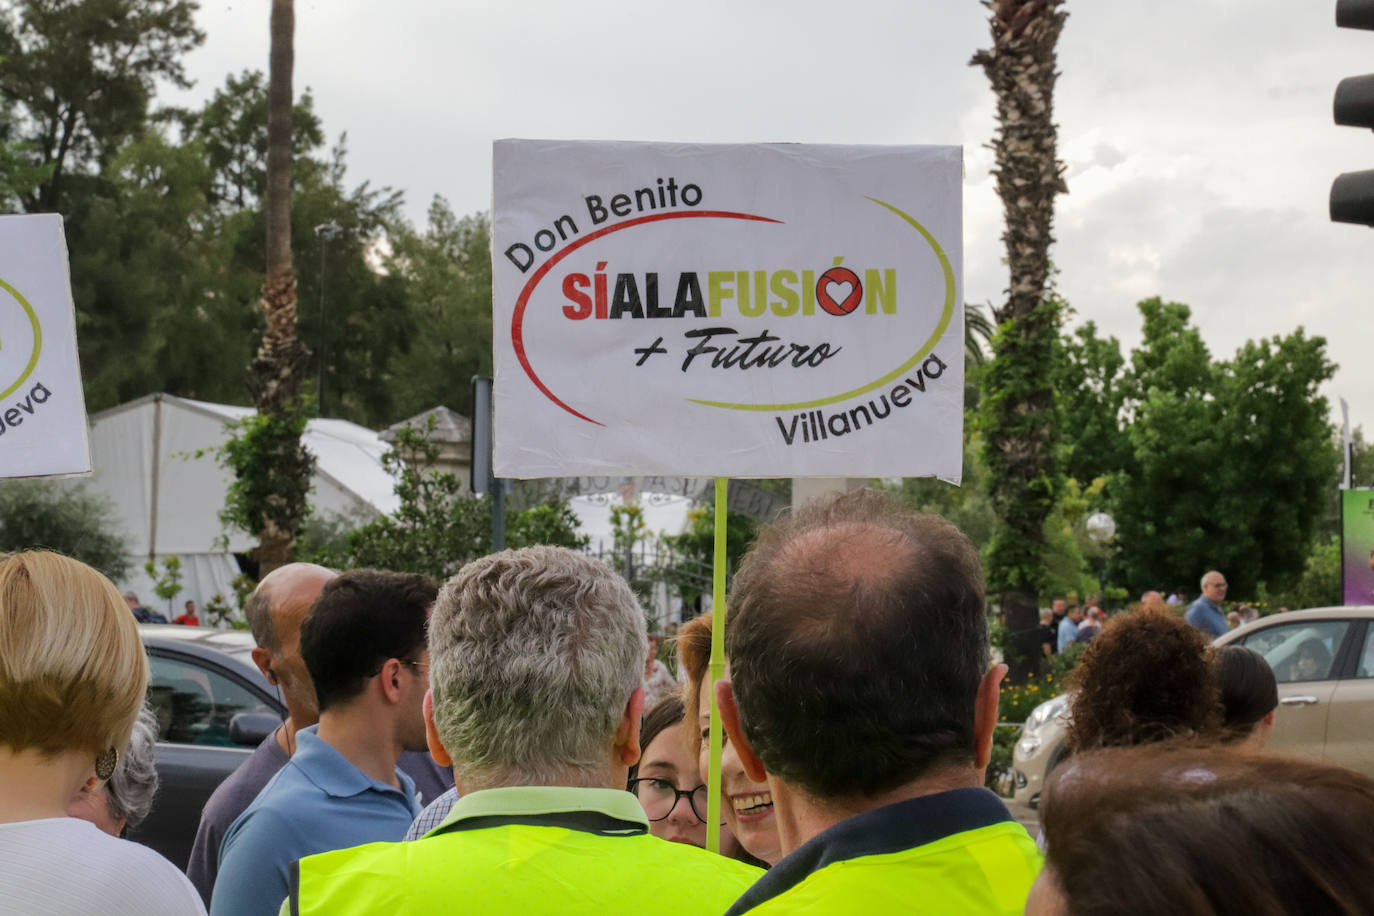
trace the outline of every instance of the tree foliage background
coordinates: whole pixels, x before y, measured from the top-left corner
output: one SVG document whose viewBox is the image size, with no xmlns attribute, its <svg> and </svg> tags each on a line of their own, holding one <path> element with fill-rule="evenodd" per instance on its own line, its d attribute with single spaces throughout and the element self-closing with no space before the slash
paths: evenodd
<svg viewBox="0 0 1374 916">
<path fill-rule="evenodd" d="M 1059 465 L 1066 477 L 1042 529 L 1045 544 L 1042 603 L 1074 591 L 1081 596 L 1100 590 L 1099 580 L 1134 597 L 1147 589 L 1196 591 L 1202 573 L 1214 567 L 1227 573 L 1232 598 L 1298 607 L 1338 602 L 1339 557 L 1333 544 L 1338 530 L 1339 448 L 1327 401 L 1318 391 L 1334 370 L 1321 337 L 1309 337 L 1303 329 L 1246 342 L 1227 360 L 1212 353 L 1191 321 L 1190 307 L 1153 298 L 1137 303 L 1143 331 L 1141 343 L 1127 354 L 1116 338 L 1101 336 L 1091 320 L 1060 336 L 1052 352 Z M 972 404 L 966 430 L 963 488 L 931 480 L 905 480 L 900 489 L 909 505 L 946 516 L 965 530 L 986 555 L 997 523 L 988 494 L 981 412 Z M 1118 526 L 1114 540 L 1099 546 L 1086 534 L 1086 518 L 1096 510 L 1110 513 Z M 1374 451 L 1356 430 L 1356 483 L 1374 481 Z M 973 376 L 988 369 L 972 365 Z"/>
<path fill-rule="evenodd" d="M 183 61 L 204 39 L 193 18 L 198 4 L 184 0 L 12 0 L 0 4 L 0 200 L 8 210 L 62 213 L 66 224 L 87 406 L 96 412 L 154 391 L 226 403 L 252 404 L 247 372 L 263 328 L 256 302 L 265 258 L 267 83 L 260 71 L 231 72 L 198 110 L 160 105 L 157 86 L 187 86 Z M 468 377 L 490 371 L 490 272 L 486 215 L 456 216 L 442 198 L 432 202 L 425 228 L 406 223 L 401 192 L 348 181 L 346 133 L 330 141 L 307 89 L 295 107 L 292 243 L 299 289 L 299 337 L 312 352 L 307 399 L 313 407 L 323 388 L 327 413 L 378 428 L 442 403 L 462 412 L 470 412 Z M 331 222 L 340 230 L 330 238 L 316 230 Z"/>
<path fill-rule="evenodd" d="M 113 579 L 122 578 L 128 570 L 128 552 L 125 540 L 117 529 L 112 507 L 103 499 L 86 491 L 82 485 L 64 482 L 33 480 L 0 481 L 0 553 L 37 549 L 52 550 L 82 561 Z"/>
</svg>

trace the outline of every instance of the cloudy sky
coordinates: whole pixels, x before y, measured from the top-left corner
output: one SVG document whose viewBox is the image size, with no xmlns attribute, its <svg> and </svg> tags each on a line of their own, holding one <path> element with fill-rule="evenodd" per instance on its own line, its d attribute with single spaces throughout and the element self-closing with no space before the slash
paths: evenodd
<svg viewBox="0 0 1374 916">
<path fill-rule="evenodd" d="M 989 173 L 994 104 L 986 79 L 967 60 L 990 41 L 983 7 L 974 0 L 700 0 L 692 4 L 623 0 L 446 3 L 429 0 L 297 0 L 297 90 L 310 87 L 329 134 L 348 132 L 350 179 L 404 189 L 412 219 L 419 223 L 433 194 L 444 195 L 459 214 L 489 207 L 491 140 L 501 137 L 963 145 L 966 159 L 964 272 L 967 301 L 1000 301 L 1007 282 L 1000 239 L 1001 211 Z M 1061 38 L 1056 113 L 1070 194 L 1059 199 L 1055 249 L 1060 288 L 1077 313 L 1130 346 L 1140 337 L 1135 301 L 1153 294 L 1188 304 L 1214 356 L 1229 357 L 1245 339 L 1288 333 L 1299 325 L 1326 338 L 1339 371 L 1324 393 L 1349 400 L 1353 421 L 1374 433 L 1374 230 L 1328 222 L 1329 183 L 1339 172 L 1374 167 L 1374 134 L 1332 124 L 1331 97 L 1340 77 L 1374 70 L 1374 33 L 1335 28 L 1333 0 L 1158 0 L 1152 3 L 1068 0 L 1069 19 Z M 267 66 L 268 0 L 201 0 L 200 22 L 209 38 L 189 63 L 197 85 L 183 102 L 205 97 L 230 72 Z"/>
</svg>

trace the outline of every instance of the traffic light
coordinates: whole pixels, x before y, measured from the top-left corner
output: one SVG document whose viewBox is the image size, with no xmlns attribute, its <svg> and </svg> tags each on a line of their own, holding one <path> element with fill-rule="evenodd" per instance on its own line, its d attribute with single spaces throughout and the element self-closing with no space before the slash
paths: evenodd
<svg viewBox="0 0 1374 916">
<path fill-rule="evenodd" d="M 1374 169 L 1340 174 L 1332 185 L 1329 204 L 1330 218 L 1334 221 L 1374 226 Z M 1335 124 L 1374 129 L 1374 73 L 1346 78 L 1339 83 L 1334 98 L 1333 111 Z M 1374 0 L 1336 0 L 1336 22 L 1338 27 L 1374 30 Z"/>
</svg>

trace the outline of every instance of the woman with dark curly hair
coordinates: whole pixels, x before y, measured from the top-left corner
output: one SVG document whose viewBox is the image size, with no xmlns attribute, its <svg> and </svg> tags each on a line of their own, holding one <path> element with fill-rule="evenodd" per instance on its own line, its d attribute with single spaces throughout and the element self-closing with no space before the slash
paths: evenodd
<svg viewBox="0 0 1374 916">
<path fill-rule="evenodd" d="M 1182 619 L 1155 615 L 1131 615 L 1113 619 L 1091 643 L 1074 674 L 1077 687 L 1070 704 L 1069 746 L 1073 751 L 1144 744 L 1173 738 L 1212 737 L 1221 725 L 1220 693 L 1206 638 Z"/>
</svg>

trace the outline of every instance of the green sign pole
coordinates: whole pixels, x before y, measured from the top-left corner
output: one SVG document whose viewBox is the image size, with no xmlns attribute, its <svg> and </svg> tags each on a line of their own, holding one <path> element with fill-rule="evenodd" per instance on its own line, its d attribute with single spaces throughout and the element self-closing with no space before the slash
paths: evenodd
<svg viewBox="0 0 1374 916">
<path fill-rule="evenodd" d="M 712 642 L 708 673 L 702 688 L 709 691 L 710 704 L 708 796 L 707 850 L 716 853 L 720 852 L 722 734 L 719 711 L 714 690 L 714 683 L 723 677 L 725 668 L 724 635 L 726 624 L 725 582 L 726 574 L 726 538 L 728 478 L 717 477 L 715 482 L 714 554 L 713 571 Z"/>
</svg>

